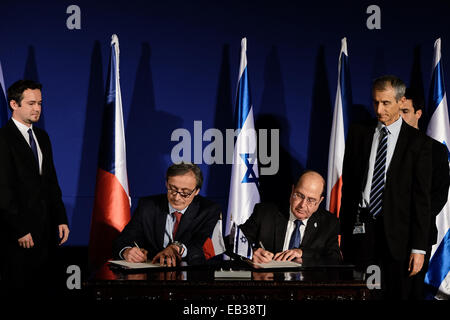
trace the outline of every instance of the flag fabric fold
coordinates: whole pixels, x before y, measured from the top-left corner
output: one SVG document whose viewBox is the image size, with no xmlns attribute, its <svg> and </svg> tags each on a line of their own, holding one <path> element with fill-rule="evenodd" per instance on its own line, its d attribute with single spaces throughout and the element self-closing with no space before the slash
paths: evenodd
<svg viewBox="0 0 450 320">
<path fill-rule="evenodd" d="M 425 283 L 434 289 L 434 298 L 439 299 L 450 299 L 450 194 L 446 204 L 436 218 L 436 224 L 438 231 L 437 243 L 432 248 L 431 256 L 427 273 L 425 277 Z M 441 57 L 441 40 L 440 38 L 435 41 L 434 50 L 433 68 L 429 100 L 429 107 L 432 114 L 428 125 L 427 132 L 429 136 L 442 143 L 447 147 L 447 152 L 449 151 L 450 135 L 450 130 L 449 115 L 446 95 L 442 62 Z"/>
<path fill-rule="evenodd" d="M 203 246 L 203 250 L 205 255 L 205 257 L 207 260 L 212 258 L 225 252 L 226 250 L 223 237 L 222 228 L 222 215 L 221 213 L 219 220 L 218 220 L 214 229 L 210 237 L 208 237 Z"/>
<path fill-rule="evenodd" d="M 130 220 L 130 202 L 127 172 L 125 139 L 119 71 L 119 44 L 117 35 L 113 35 L 111 42 L 111 52 L 107 79 L 104 110 L 103 115 L 102 133 L 100 143 L 94 206 L 92 215 L 89 246 L 90 266 L 97 267 L 112 257 L 112 242 L 123 229 Z"/>
<path fill-rule="evenodd" d="M 234 253 L 250 258 L 252 254 L 252 244 L 248 243 L 247 239 L 238 226 L 244 223 L 250 216 L 253 210 L 255 204 L 260 202 L 259 187 L 259 176 L 257 158 L 257 138 L 254 123 L 253 108 L 251 100 L 247 62 L 247 39 L 243 38 L 241 42 L 241 48 L 240 67 L 237 88 L 235 114 L 235 126 L 237 133 L 236 142 L 234 146 L 233 161 L 228 205 L 226 229 L 225 234 L 230 236 Z"/>
<path fill-rule="evenodd" d="M 348 110 L 352 102 L 347 46 L 347 41 L 344 37 L 341 41 L 341 48 L 339 57 L 337 89 L 330 140 L 328 160 L 327 191 L 327 203 L 326 207 L 330 212 L 334 213 L 339 217 L 341 203 L 342 181 L 342 170 L 345 148 L 345 141 L 348 125 Z"/>
<path fill-rule="evenodd" d="M 4 126 L 8 120 L 8 109 L 7 96 L 5 83 L 3 73 L 1 62 L 0 63 L 0 127 Z"/>
</svg>

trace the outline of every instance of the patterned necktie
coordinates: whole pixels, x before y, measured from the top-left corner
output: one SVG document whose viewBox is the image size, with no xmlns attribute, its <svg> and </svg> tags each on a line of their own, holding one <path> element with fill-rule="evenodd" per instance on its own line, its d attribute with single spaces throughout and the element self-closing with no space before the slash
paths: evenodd
<svg viewBox="0 0 450 320">
<path fill-rule="evenodd" d="M 383 203 L 383 196 L 385 184 L 386 161 L 387 149 L 387 141 L 389 132 L 385 126 L 380 131 L 380 136 L 376 156 L 371 186 L 369 210 L 373 218 L 375 218 L 381 212 Z"/>
<path fill-rule="evenodd" d="M 289 248 L 287 249 L 299 248 L 300 246 L 300 241 L 301 237 L 300 230 L 300 226 L 303 225 L 302 221 L 297 219 L 297 220 L 294 221 L 295 225 L 295 228 L 293 232 L 292 233 L 289 244 Z"/>
<path fill-rule="evenodd" d="M 176 232 L 177 232 L 182 215 L 182 214 L 183 213 L 175 211 L 177 212 L 173 212 L 173 214 L 175 218 L 175 223 L 173 228 L 172 239 L 173 241 L 175 238 Z"/>
<path fill-rule="evenodd" d="M 36 161 L 40 161 L 38 159 L 38 155 L 36 143 L 34 139 L 32 130 L 31 128 L 27 131 L 29 135 L 30 148 L 31 147 L 34 157 L 35 157 Z"/>
</svg>

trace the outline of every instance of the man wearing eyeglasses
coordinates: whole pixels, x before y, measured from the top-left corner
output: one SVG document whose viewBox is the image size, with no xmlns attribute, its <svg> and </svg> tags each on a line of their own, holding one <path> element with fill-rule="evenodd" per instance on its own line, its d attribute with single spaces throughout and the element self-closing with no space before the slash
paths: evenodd
<svg viewBox="0 0 450 320">
<path fill-rule="evenodd" d="M 325 181 L 319 173 L 312 171 L 306 171 L 300 177 L 296 185 L 292 189 L 288 205 L 282 209 L 271 203 L 262 203 L 256 204 L 253 212 L 249 219 L 240 227 L 254 247 L 252 260 L 257 263 L 268 262 L 272 260 L 285 261 L 297 261 L 301 258 L 324 259 L 335 262 L 340 261 L 341 257 L 338 243 L 339 223 L 336 217 L 319 206 L 324 198 Z"/>
<path fill-rule="evenodd" d="M 166 174 L 166 182 L 167 194 L 155 195 L 141 198 L 131 220 L 113 244 L 113 253 L 116 258 L 124 259 L 129 262 L 144 262 L 151 259 L 153 263 L 168 266 L 176 266 L 183 259 L 190 264 L 196 264 L 204 262 L 205 258 L 202 247 L 206 239 L 212 232 L 220 216 L 221 209 L 219 205 L 203 197 L 198 194 L 203 182 L 202 172 L 197 165 L 188 163 L 170 165 Z"/>
</svg>

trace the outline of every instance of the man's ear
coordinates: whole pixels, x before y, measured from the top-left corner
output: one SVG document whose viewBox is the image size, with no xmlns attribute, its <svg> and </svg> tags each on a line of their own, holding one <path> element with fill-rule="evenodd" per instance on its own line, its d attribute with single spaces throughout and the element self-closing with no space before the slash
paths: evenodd
<svg viewBox="0 0 450 320">
<path fill-rule="evenodd" d="M 320 199 L 318 204 L 319 206 L 321 202 L 322 202 L 324 198 L 324 196 L 323 197 L 322 195 Z"/>
<path fill-rule="evenodd" d="M 415 114 L 417 119 L 419 120 L 421 118 L 422 114 L 423 113 L 421 109 L 420 109 L 416 111 Z"/>
<path fill-rule="evenodd" d="M 10 107 L 14 110 L 16 110 L 19 106 L 15 100 L 11 100 L 9 103 Z"/>
</svg>

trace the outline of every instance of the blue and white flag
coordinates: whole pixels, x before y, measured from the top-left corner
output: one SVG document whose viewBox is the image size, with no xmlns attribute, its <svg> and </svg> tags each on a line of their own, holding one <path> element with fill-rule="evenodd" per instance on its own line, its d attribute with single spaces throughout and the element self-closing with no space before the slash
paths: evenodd
<svg viewBox="0 0 450 320">
<path fill-rule="evenodd" d="M 429 267 L 425 278 L 425 282 L 436 290 L 435 299 L 448 299 L 450 296 L 450 205 L 450 198 L 436 218 L 436 224 L 438 231 L 437 243 L 432 248 Z M 448 151 L 450 140 L 450 129 L 448 108 L 446 96 L 441 57 L 441 39 L 437 39 L 434 45 L 434 57 L 432 78 L 430 92 L 431 110 L 434 110 L 427 128 L 427 134 L 431 137 L 447 146 Z"/>
<path fill-rule="evenodd" d="M 246 222 L 253 211 L 255 204 L 260 202 L 259 188 L 259 179 L 257 157 L 257 138 L 254 123 L 253 108 L 251 100 L 248 76 L 247 59 L 246 53 L 247 45 L 247 41 L 244 37 L 241 42 L 241 52 L 240 67 L 236 98 L 235 123 L 237 134 L 236 142 L 234 146 L 233 160 L 227 216 L 226 235 L 230 235 L 234 253 L 250 258 L 252 255 L 252 246 L 238 226 Z"/>
<path fill-rule="evenodd" d="M 8 119 L 8 105 L 7 100 L 6 89 L 3 74 L 2 67 L 0 61 L 0 127 L 1 127 L 7 123 Z"/>
</svg>

